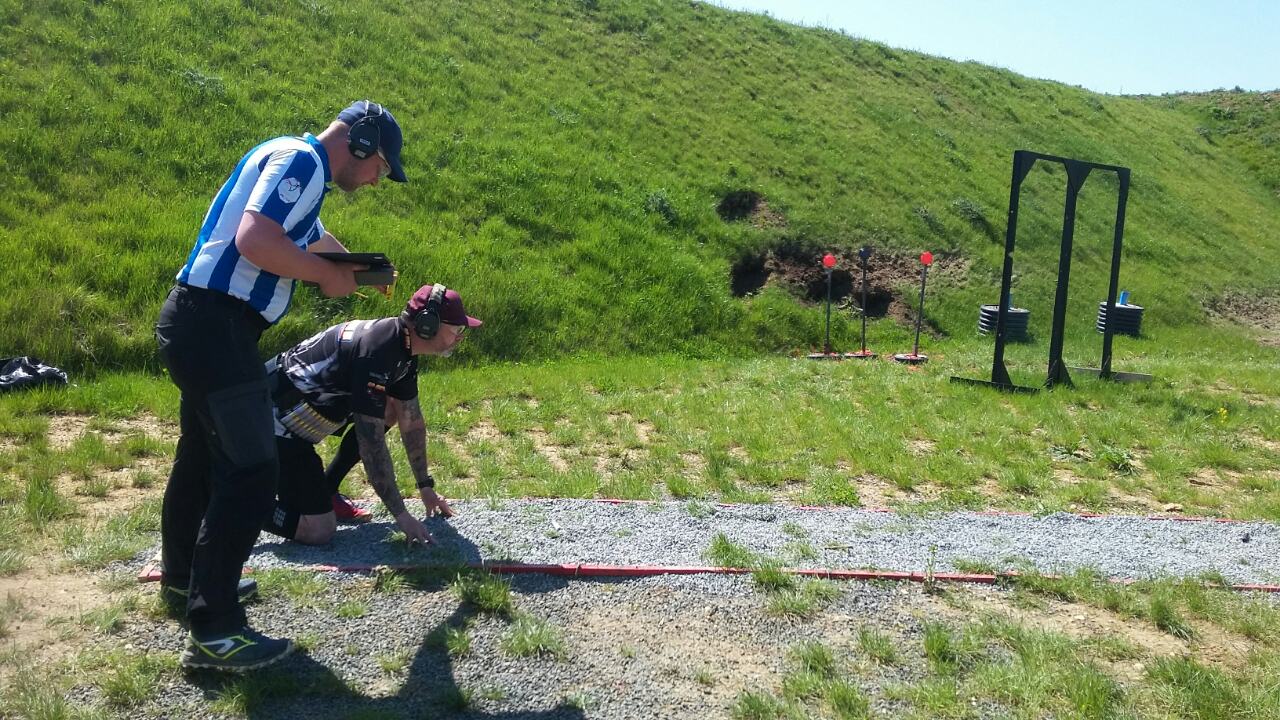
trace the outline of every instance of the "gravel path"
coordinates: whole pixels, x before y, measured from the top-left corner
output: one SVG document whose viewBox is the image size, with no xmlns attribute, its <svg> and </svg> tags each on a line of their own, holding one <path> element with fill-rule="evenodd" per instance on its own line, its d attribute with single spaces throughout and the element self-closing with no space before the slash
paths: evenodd
<svg viewBox="0 0 1280 720">
<path fill-rule="evenodd" d="M 672 718 L 727 718 L 742 692 L 775 691 L 789 669 L 788 650 L 804 640 L 818 640 L 833 650 L 869 699 L 876 717 L 896 717 L 909 709 L 892 689 L 924 680 L 923 622 L 969 623 L 984 609 L 1008 607 L 1009 589 L 965 585 L 938 597 L 911 583 L 835 583 L 840 595 L 812 618 L 779 616 L 768 608 L 769 600 L 746 576 L 663 576 L 638 579 L 569 579 L 538 575 L 509 576 L 516 613 L 545 620 L 564 640 L 563 656 L 517 657 L 503 646 L 513 618 L 487 615 L 459 602 L 443 578 L 392 591 L 379 591 L 369 573 L 318 572 L 319 589 L 298 600 L 279 595 L 249 605 L 250 623 L 268 633 L 303 639 L 309 649 L 238 684 L 215 673 L 167 674 L 148 700 L 126 712 L 131 717 L 370 718 L 500 718 L 514 720 Z M 459 502 L 457 519 L 430 521 L 438 546 L 407 551 L 384 518 L 369 525 L 342 527 L 331 545 L 311 549 L 263 535 L 250 562 L 256 568 L 510 560 L 537 563 L 707 565 L 706 550 L 718 532 L 749 549 L 808 567 L 922 570 L 936 545 L 936 570 L 951 570 L 958 559 L 1001 565 L 1030 563 L 1048 572 L 1089 565 L 1113 576 L 1187 575 L 1216 569 L 1235 582 L 1273 582 L 1280 576 L 1279 529 L 1264 523 L 1175 522 L 1135 518 L 1027 517 L 952 513 L 928 517 L 846 509 L 807 510 L 765 506 L 715 506 L 699 503 L 609 503 L 574 500 L 512 500 Z M 177 655 L 184 634 L 173 620 L 135 616 L 117 637 L 131 651 Z M 1040 618 L 1094 635 L 1116 632 L 1106 612 L 1049 602 Z M 858 630 L 869 627 L 891 638 L 901 660 L 892 666 L 869 664 L 858 646 Z M 454 657 L 443 646 L 442 631 L 465 628 L 471 639 L 470 652 Z M 72 701 L 101 706 L 102 690 L 87 684 L 72 689 Z M 1008 709 L 976 707 L 978 717 L 1000 717 Z M 237 710 L 227 697 L 243 697 L 248 708 Z M 1154 631 L 1165 644 L 1180 642 Z"/>
<path fill-rule="evenodd" d="M 613 503 L 563 499 L 458 502 L 459 515 L 451 521 L 433 520 L 428 524 L 438 541 L 436 548 L 408 549 L 401 542 L 387 542 L 395 526 L 386 519 L 363 526 L 341 527 L 333 543 L 322 547 L 306 547 L 263 534 L 249 564 L 259 568 L 319 564 L 342 566 L 381 564 L 511 561 L 530 563 L 696 566 L 713 564 L 705 554 L 718 533 L 751 550 L 771 556 L 792 567 L 924 571 L 933 558 L 935 571 L 957 571 L 956 563 L 980 563 L 1000 569 L 1024 569 L 1029 565 L 1047 573 L 1090 567 L 1110 577 L 1192 576 L 1217 571 L 1233 583 L 1275 583 L 1280 581 L 1280 526 L 1264 523 L 1155 520 L 1138 517 L 1089 518 L 1062 513 L 1039 517 L 955 512 L 926 517 L 853 509 L 805 509 L 758 505 L 716 506 L 705 503 Z"/>
<path fill-rule="evenodd" d="M 325 591 L 300 608 L 279 596 L 249 605 L 251 622 L 265 632 L 311 638 L 312 648 L 252 676 L 257 692 L 247 718 L 502 718 L 506 720 L 685 718 L 727 718 L 741 692 L 775 691 L 789 668 L 788 651 L 803 640 L 820 641 L 849 663 L 855 662 L 858 629 L 868 623 L 895 640 L 902 661 L 858 675 L 880 718 L 899 715 L 907 706 L 885 696 L 884 687 L 923 679 L 927 666 L 922 654 L 923 619 L 961 618 L 961 611 L 907 583 L 841 583 L 842 595 L 813 619 L 779 618 L 767 612 L 766 599 L 745 576 L 668 576 L 629 580 L 569 580 L 539 575 L 510 577 L 517 610 L 547 621 L 564 640 L 563 657 L 515 657 L 501 646 L 512 620 L 481 614 L 461 604 L 444 585 L 389 593 L 374 592 L 367 576 L 324 572 Z M 130 718 L 225 717 L 210 700 L 226 692 L 230 680 L 213 672 L 170 676 L 143 706 L 130 708 Z M 172 622 L 130 623 L 122 637 L 134 650 L 177 655 L 183 636 Z M 471 651 L 454 659 L 432 634 L 442 628 L 470 626 Z M 335 617 L 335 606 L 353 597 L 365 600 L 368 613 L 354 620 Z M 89 685 L 75 688 L 75 702 L 100 703 L 101 693 Z M 994 596 L 1001 590 L 983 587 L 965 591 Z M 459 710 L 457 694 L 469 694 L 470 704 Z M 387 659 L 396 659 L 404 666 L 386 670 Z"/>
</svg>

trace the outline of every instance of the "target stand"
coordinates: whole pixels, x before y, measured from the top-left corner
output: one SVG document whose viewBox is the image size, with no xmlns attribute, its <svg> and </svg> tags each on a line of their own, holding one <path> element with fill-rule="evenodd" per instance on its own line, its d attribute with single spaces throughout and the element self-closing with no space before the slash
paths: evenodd
<svg viewBox="0 0 1280 720">
<path fill-rule="evenodd" d="M 1119 183 L 1109 284 L 1106 306 L 1108 318 L 1114 318 L 1119 277 L 1125 216 L 1131 169 L 1038 153 L 1026 150 L 1014 151 L 999 312 L 997 316 L 995 346 L 990 381 L 952 376 L 952 382 L 991 386 L 1004 391 L 1034 393 L 1040 388 L 1014 385 L 1004 362 L 1013 268 L 1013 255 L 1017 231 L 1018 211 L 1022 184 L 1037 160 L 1062 164 L 1066 168 L 1067 182 L 1057 283 L 1045 389 L 1059 384 L 1072 385 L 1071 377 L 1062 355 L 1077 201 L 1080 190 L 1092 170 L 1116 173 Z M 1109 319 L 1104 329 L 1102 356 L 1099 368 L 1069 368 L 1074 371 L 1095 375 L 1103 379 L 1125 382 L 1150 381 L 1152 376 L 1135 373 L 1114 372 L 1111 366 L 1114 329 Z"/>
<path fill-rule="evenodd" d="M 900 353 L 893 356 L 894 361 L 911 366 L 920 365 L 928 362 L 928 356 L 920 352 L 919 341 L 924 312 L 925 290 L 928 270 L 934 260 L 931 251 L 924 251 L 919 258 L 922 266 L 921 279 L 921 285 L 918 309 L 915 326 L 915 337 L 912 351 L 908 353 Z"/>
<path fill-rule="evenodd" d="M 822 352 L 807 353 L 807 358 L 811 360 L 842 360 L 863 357 L 857 353 L 845 352 L 838 352 L 832 349 L 830 335 L 832 292 L 832 274 L 838 260 L 832 253 L 826 253 L 822 259 L 822 263 L 826 277 L 827 292 L 825 330 L 825 340 Z"/>
</svg>

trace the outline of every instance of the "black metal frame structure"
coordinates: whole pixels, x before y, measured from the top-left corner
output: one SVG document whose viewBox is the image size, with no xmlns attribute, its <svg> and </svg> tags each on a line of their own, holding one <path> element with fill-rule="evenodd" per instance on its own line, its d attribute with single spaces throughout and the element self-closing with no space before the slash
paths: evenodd
<svg viewBox="0 0 1280 720">
<path fill-rule="evenodd" d="M 993 386 L 1002 390 L 1020 392 L 1037 392 L 1036 388 L 1015 385 L 1011 380 L 1004 362 L 1007 316 L 1009 312 L 1014 250 L 1017 230 L 1018 210 L 1022 185 L 1037 160 L 1061 163 L 1068 173 L 1056 293 L 1046 380 L 1043 387 L 1051 388 L 1059 384 L 1072 385 L 1071 378 L 1062 356 L 1076 209 L 1079 192 L 1091 171 L 1096 170 L 1115 172 L 1119 180 L 1118 197 L 1107 303 L 1108 321 L 1104 332 L 1101 362 L 1099 369 L 1071 368 L 1079 371 L 1118 381 L 1136 381 L 1151 380 L 1150 376 L 1133 373 L 1113 372 L 1111 368 L 1113 333 L 1110 318 L 1114 318 L 1127 199 L 1130 181 L 1130 169 L 1016 149 L 1014 153 L 999 309 L 997 319 L 995 346 L 990 381 L 953 377 L 952 381 Z"/>
</svg>

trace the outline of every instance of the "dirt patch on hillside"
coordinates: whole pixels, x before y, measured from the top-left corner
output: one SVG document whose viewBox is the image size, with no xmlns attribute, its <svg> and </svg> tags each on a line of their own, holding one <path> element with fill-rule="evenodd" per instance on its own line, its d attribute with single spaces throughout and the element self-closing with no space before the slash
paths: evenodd
<svg viewBox="0 0 1280 720">
<path fill-rule="evenodd" d="M 86 613 L 111 604 L 110 595 L 100 588 L 93 574 L 82 572 L 63 573 L 52 567 L 47 555 L 33 561 L 35 565 L 22 573 L 9 577 L 0 577 L 0 603 L 14 603 L 18 608 L 7 628 L 8 635 L 3 642 L 21 653 L 29 653 L 33 665 L 44 667 L 76 651 L 80 644 L 75 638 L 81 617 Z M 15 668 L 8 664 L 0 664 L 0 678 L 7 677 Z"/>
<path fill-rule="evenodd" d="M 79 650 L 83 645 L 82 617 L 113 602 L 111 594 L 99 585 L 101 575 L 65 566 L 57 535 L 31 538 L 22 550 L 27 556 L 27 568 L 9 577 L 0 577 L 0 603 L 11 603 L 14 608 L 2 643 L 25 657 L 23 665 L 44 667 Z M 112 517 L 125 515 L 162 495 L 171 459 L 160 454 L 131 458 L 129 466 L 116 469 L 98 468 L 87 477 L 64 473 L 54 480 L 59 495 L 74 503 L 76 520 L 96 527 Z M 177 426 L 147 414 L 119 420 L 72 414 L 49 416 L 47 439 L 51 449 L 65 450 L 87 435 L 98 435 L 108 446 L 138 434 L 169 443 L 177 437 Z M 0 679 L 8 676 L 19 666 L 0 663 Z M 136 482 L 141 473 L 149 474 L 149 482 Z"/>
<path fill-rule="evenodd" d="M 656 674 L 668 683 L 671 705 L 667 710 L 679 715 L 678 707 L 708 697 L 711 705 L 728 706 L 743 690 L 754 690 L 774 684 L 783 649 L 763 644 L 749 635 L 727 632 L 725 623 L 735 614 L 709 605 L 702 612 L 673 617 L 632 602 L 621 606 L 592 609 L 576 624 L 571 639 L 598 645 L 602 640 L 616 647 L 621 665 L 627 665 L 631 658 L 643 658 L 643 665 L 656 668 Z M 742 601 L 737 610 L 749 613 L 750 604 Z"/>
<path fill-rule="evenodd" d="M 785 228 L 787 223 L 782 213 L 770 207 L 764 197 L 758 192 L 751 190 L 736 190 L 725 194 L 717 206 L 717 214 L 726 222 L 745 221 L 758 228 Z"/>
<path fill-rule="evenodd" d="M 868 318 L 890 317 L 905 324 L 914 324 L 916 317 L 915 306 L 918 302 L 922 268 L 918 255 L 885 251 L 874 252 L 868 261 L 866 305 L 863 309 L 861 262 L 856 250 L 832 249 L 837 263 L 831 274 L 831 302 L 844 311 L 865 312 Z M 732 267 L 730 283 L 733 295 L 741 297 L 756 293 L 768 284 L 778 285 L 806 303 L 825 303 L 827 296 L 827 275 L 821 261 L 827 251 L 793 244 L 787 244 L 740 258 Z M 962 279 L 967 272 L 968 262 L 957 255 L 940 254 L 934 254 L 934 261 L 929 271 L 930 282 Z M 937 338 L 944 333 L 927 318 L 928 302 L 927 296 L 924 329 Z"/>
<path fill-rule="evenodd" d="M 538 453 L 548 461 L 555 470 L 562 473 L 570 470 L 570 465 L 564 456 L 564 448 L 554 443 L 549 433 L 539 428 L 535 428 L 525 432 L 533 443 Z"/>
<path fill-rule="evenodd" d="M 1207 303 L 1205 309 L 1209 316 L 1217 320 L 1239 324 L 1254 330 L 1261 344 L 1273 347 L 1280 347 L 1280 290 L 1271 290 L 1258 293 L 1248 293 L 1233 291 Z"/>
<path fill-rule="evenodd" d="M 1189 621 L 1195 633 L 1191 640 L 1182 639 L 1160 630 L 1145 618 L 1128 617 L 1093 606 L 1046 599 L 1042 607 L 1032 608 L 1018 607 L 1006 597 L 997 596 L 985 597 L 977 596 L 973 608 L 982 613 L 1007 616 L 1021 624 L 1064 635 L 1082 641 L 1093 639 L 1114 638 L 1136 649 L 1141 657 L 1108 662 L 1112 671 L 1124 680 L 1132 682 L 1142 678 L 1147 664 L 1153 659 L 1192 656 L 1211 664 L 1236 669 L 1245 667 L 1251 643 L 1247 639 L 1227 631 L 1211 623 L 1195 619 Z M 966 619 L 972 616 L 971 608 L 965 612 Z"/>
<path fill-rule="evenodd" d="M 491 420 L 485 418 L 470 428 L 467 434 L 466 439 L 468 443 L 492 442 L 501 438 L 502 434 Z"/>
<path fill-rule="evenodd" d="M 54 482 L 57 492 L 63 497 L 73 498 L 77 504 L 80 514 L 91 519 L 108 518 L 129 513 L 163 492 L 172 462 L 165 458 L 144 458 L 136 462 L 132 467 L 114 471 L 103 471 L 94 479 L 106 481 L 96 490 L 91 482 L 65 474 L 58 476 Z M 144 472 L 150 473 L 151 481 L 144 487 L 133 486 L 135 474 Z"/>
<path fill-rule="evenodd" d="M 50 415 L 47 437 L 50 447 L 56 450 L 63 450 L 69 447 L 88 432 L 96 432 L 108 443 L 116 442 L 132 435 L 142 434 L 156 439 L 176 438 L 178 434 L 177 425 L 146 414 L 124 419 L 107 419 L 91 415 Z"/>
</svg>

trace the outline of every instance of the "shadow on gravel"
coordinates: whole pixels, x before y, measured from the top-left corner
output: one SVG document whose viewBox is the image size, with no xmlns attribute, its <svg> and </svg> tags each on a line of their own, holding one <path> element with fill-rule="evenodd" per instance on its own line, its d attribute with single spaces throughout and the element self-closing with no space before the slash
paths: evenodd
<svg viewBox="0 0 1280 720">
<path fill-rule="evenodd" d="M 243 716 L 251 719 L 314 718 L 361 720 L 377 718 L 464 718 L 478 720 L 586 720 L 583 709 L 563 702 L 551 709 L 538 711 L 521 710 L 490 712 L 476 708 L 472 690 L 460 687 L 454 677 L 453 662 L 444 639 L 447 630 L 465 627 L 470 619 L 480 614 L 479 608 L 460 602 L 459 607 L 437 626 L 422 629 L 418 651 L 409 664 L 397 693 L 387 697 L 367 697 L 348 685 L 337 673 L 303 651 L 274 666 L 240 677 L 208 673 L 188 673 L 187 678 L 211 702 L 232 699 L 244 709 Z M 482 553 L 446 521 L 431 521 L 429 527 L 443 551 L 428 560 L 434 563 L 458 563 L 456 567 L 433 567 L 401 573 L 409 590 L 421 592 L 444 592 L 462 569 L 463 563 L 480 561 Z M 523 592 L 547 592 L 564 588 L 568 581 L 538 576 L 537 581 L 525 582 L 526 578 L 517 578 L 512 585 Z"/>
</svg>

